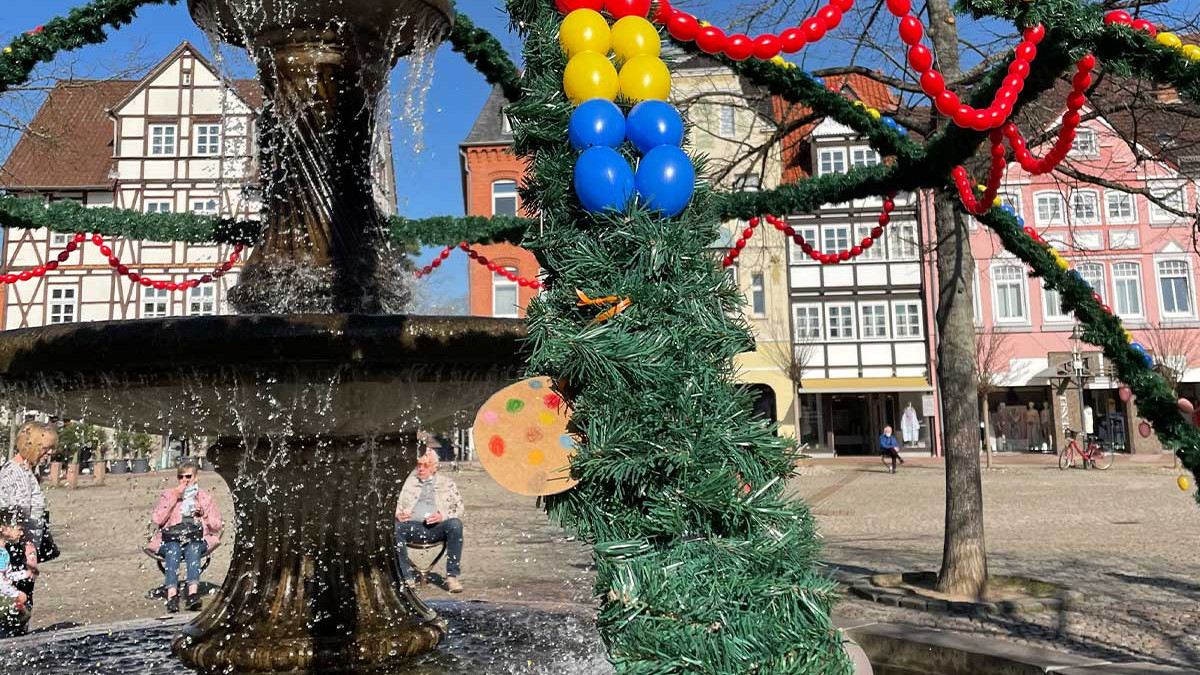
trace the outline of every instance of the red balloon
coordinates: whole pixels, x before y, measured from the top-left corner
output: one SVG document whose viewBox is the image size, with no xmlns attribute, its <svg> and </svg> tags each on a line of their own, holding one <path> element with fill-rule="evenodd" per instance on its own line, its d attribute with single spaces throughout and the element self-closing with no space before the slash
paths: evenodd
<svg viewBox="0 0 1200 675">
<path fill-rule="evenodd" d="M 907 44 L 911 46 L 916 44 L 921 40 L 923 33 L 923 27 L 920 21 L 915 17 L 908 15 L 901 20 L 899 28 L 899 34 L 902 40 Z"/>
<path fill-rule="evenodd" d="M 1157 35 L 1157 30 L 1152 22 L 1143 18 L 1141 19 L 1132 20 L 1131 26 L 1136 30 L 1147 32 L 1152 36 Z"/>
<path fill-rule="evenodd" d="M 911 67 L 918 73 L 923 73 L 932 67 L 932 53 L 926 46 L 917 44 L 910 47 L 908 54 L 908 60 Z"/>
<path fill-rule="evenodd" d="M 938 111 L 944 115 L 948 116 L 953 115 L 960 105 L 959 97 L 951 91 L 944 91 L 935 98 L 935 105 Z"/>
<path fill-rule="evenodd" d="M 22 281 L 29 281 L 32 277 L 32 273 L 29 271 L 23 271 L 17 274 L 18 278 Z"/>
<path fill-rule="evenodd" d="M 792 27 L 786 30 L 780 35 L 781 48 L 784 53 L 795 53 L 804 47 L 807 41 L 803 31 L 799 28 Z"/>
<path fill-rule="evenodd" d="M 33 268 L 32 272 L 33 276 L 37 277 L 41 277 L 45 275 L 46 271 L 45 267 L 40 265 Z"/>
<path fill-rule="evenodd" d="M 858 245 L 854 245 L 850 250 L 850 257 L 855 257 L 859 256 L 863 252 L 863 248 Z"/>
<path fill-rule="evenodd" d="M 869 236 L 863 238 L 860 243 L 860 247 L 865 250 L 871 248 L 875 239 Z"/>
<path fill-rule="evenodd" d="M 844 13 L 849 11 L 853 8 L 854 0 L 830 0 L 829 5 Z"/>
<path fill-rule="evenodd" d="M 726 43 L 726 38 L 724 32 L 720 29 L 714 26 L 707 26 L 700 29 L 695 38 L 696 43 L 702 51 L 712 54 L 718 53 L 724 51 Z"/>
<path fill-rule="evenodd" d="M 754 43 L 746 34 L 735 34 L 730 36 L 726 39 L 725 54 L 730 58 L 736 61 L 744 60 L 752 55 L 754 50 Z"/>
<path fill-rule="evenodd" d="M 555 0 L 556 7 L 565 15 L 575 10 L 584 8 L 599 11 L 604 7 L 604 0 Z"/>
<path fill-rule="evenodd" d="M 971 128 L 974 117 L 974 111 L 968 106 L 964 105 L 960 105 L 955 111 L 953 115 L 954 122 L 959 126 L 965 128 Z"/>
<path fill-rule="evenodd" d="M 652 19 L 657 23 L 664 24 L 671 15 L 673 10 L 668 0 L 658 0 L 656 10 Z"/>
<path fill-rule="evenodd" d="M 944 79 L 941 74 L 934 70 L 927 70 L 921 75 L 920 84 L 923 91 L 930 97 L 938 97 L 945 89 L 945 84 Z"/>
<path fill-rule="evenodd" d="M 889 11 L 894 15 L 898 17 L 902 17 L 908 15 L 911 11 L 911 0 L 887 0 L 886 4 Z"/>
<path fill-rule="evenodd" d="M 1008 75 L 1023 78 L 1027 77 L 1030 69 L 1030 66 L 1028 61 L 1018 59 L 1011 62 L 1007 70 Z"/>
<path fill-rule="evenodd" d="M 684 12 L 675 12 L 669 19 L 667 25 L 668 30 L 673 37 L 680 40 L 687 41 L 695 39 L 700 28 L 698 22 L 695 17 Z"/>
<path fill-rule="evenodd" d="M 1014 55 L 1016 59 L 1028 62 L 1031 62 L 1036 57 L 1037 51 L 1037 46 L 1033 43 L 1025 41 L 1020 43 L 1016 49 Z"/>
<path fill-rule="evenodd" d="M 887 212 L 879 214 L 877 221 L 879 226 L 887 226 L 890 222 L 890 216 Z"/>
<path fill-rule="evenodd" d="M 883 227 L 878 226 L 871 229 L 871 237 L 875 239 L 879 239 L 883 235 L 884 231 Z"/>
<path fill-rule="evenodd" d="M 806 20 L 801 27 L 809 43 L 810 42 L 816 42 L 824 37 L 826 30 L 825 23 L 819 18 L 813 17 Z"/>
<path fill-rule="evenodd" d="M 604 0 L 604 9 L 616 20 L 625 16 L 633 16 L 646 17 L 649 12 L 651 4 L 651 0 Z"/>
<path fill-rule="evenodd" d="M 780 38 L 771 34 L 763 34 L 754 40 L 754 56 L 759 59 L 768 60 L 778 55 L 782 46 Z"/>
<path fill-rule="evenodd" d="M 1110 12 L 1105 15 L 1104 21 L 1106 25 L 1118 24 L 1129 25 L 1132 21 L 1131 17 L 1127 12 L 1120 10 L 1116 10 Z"/>
<path fill-rule="evenodd" d="M 818 12 L 817 16 L 824 24 L 827 30 L 833 30 L 839 25 L 843 17 L 842 11 L 832 6 L 827 6 Z"/>
<path fill-rule="evenodd" d="M 850 251 L 846 250 L 842 250 L 837 255 L 839 260 L 846 261 L 850 259 L 851 255 Z"/>
<path fill-rule="evenodd" d="M 1080 71 L 1089 71 L 1094 68 L 1096 60 L 1094 54 L 1088 54 L 1077 62 L 1077 69 Z"/>
<path fill-rule="evenodd" d="M 54 270 L 58 268 L 59 264 L 57 261 L 51 261 L 45 264 L 46 270 Z"/>
<path fill-rule="evenodd" d="M 1023 34 L 1025 40 L 1029 41 L 1036 44 L 1040 43 L 1044 37 L 1045 33 L 1044 25 L 1040 24 L 1026 28 Z"/>
</svg>

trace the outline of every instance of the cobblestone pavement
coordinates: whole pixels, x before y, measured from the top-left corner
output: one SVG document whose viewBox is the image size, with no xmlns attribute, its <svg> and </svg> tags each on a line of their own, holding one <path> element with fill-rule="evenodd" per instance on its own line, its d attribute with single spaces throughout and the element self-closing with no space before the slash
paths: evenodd
<svg viewBox="0 0 1200 675">
<path fill-rule="evenodd" d="M 1200 508 L 1175 486 L 1176 471 L 1161 466 L 1119 463 L 1108 472 L 1074 470 L 1061 473 L 1049 457 L 1002 464 L 984 475 L 985 509 L 991 570 L 997 574 L 1018 574 L 1063 583 L 1087 596 L 1082 611 L 1012 619 L 980 619 L 931 614 L 848 599 L 837 610 L 845 621 L 874 620 L 945 628 L 1114 660 L 1144 660 L 1200 669 Z M 139 552 L 148 515 L 163 487 L 173 482 L 173 472 L 133 477 L 111 475 L 107 485 L 48 490 L 48 499 L 63 558 L 48 565 L 37 590 L 34 629 L 155 617 L 163 615 L 161 602 L 144 599 L 146 590 L 162 582 L 154 563 Z M 940 463 L 910 461 L 896 476 L 888 475 L 877 459 L 806 466 L 792 484 L 798 494 L 811 499 L 828 547 L 825 556 L 838 575 L 937 569 L 941 557 L 944 477 Z M 532 499 L 507 493 L 475 467 L 454 474 L 467 503 L 464 576 L 468 591 L 455 599 L 577 604 L 590 602 L 592 576 L 588 551 L 550 523 Z M 227 567 L 232 528 L 204 578 L 219 583 Z M 202 484 L 212 490 L 225 514 L 231 513 L 230 496 L 215 473 L 203 472 Z M 450 597 L 434 586 L 422 591 L 431 600 Z"/>
<path fill-rule="evenodd" d="M 1086 595 L 1080 611 L 991 619 L 942 615 L 884 606 L 850 597 L 838 607 L 838 616 L 846 620 L 871 620 L 942 628 L 1118 661 L 1142 660 L 1200 669 L 1200 559 L 1196 546 L 1200 539 L 1200 507 L 1174 484 L 1178 473 L 1168 467 L 1119 463 L 1109 471 L 1058 470 L 1050 456 L 1041 464 L 999 467 L 984 473 L 984 490 L 987 545 L 990 573 L 1023 575 L 1063 584 Z M 915 466 L 913 461 L 892 476 L 874 461 L 809 467 L 793 485 L 798 494 L 811 499 L 826 543 L 825 558 L 841 576 L 886 572 L 937 570 L 940 565 L 944 511 L 944 474 L 940 463 Z"/>
</svg>

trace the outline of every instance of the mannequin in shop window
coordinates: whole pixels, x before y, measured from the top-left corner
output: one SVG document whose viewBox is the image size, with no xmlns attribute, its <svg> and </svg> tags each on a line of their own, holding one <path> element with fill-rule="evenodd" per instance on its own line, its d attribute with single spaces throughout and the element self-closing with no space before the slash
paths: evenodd
<svg viewBox="0 0 1200 675">
<path fill-rule="evenodd" d="M 1009 417 L 1006 403 L 1000 402 L 994 416 L 994 425 L 997 436 L 1002 442 L 1010 436 L 1009 421 Z"/>
<path fill-rule="evenodd" d="M 903 441 L 906 445 L 911 445 L 917 442 L 919 438 L 919 430 L 920 424 L 918 416 L 912 404 L 908 403 L 903 413 L 901 421 L 901 429 Z"/>
<path fill-rule="evenodd" d="M 1048 449 L 1053 450 L 1054 438 L 1054 434 L 1049 405 L 1045 405 L 1041 410 L 1039 415 L 1040 421 L 1040 426 L 1044 445 L 1048 444 Z"/>
<path fill-rule="evenodd" d="M 1032 450 L 1039 447 L 1041 442 L 1041 420 L 1033 402 L 1027 402 L 1027 407 L 1023 414 L 1023 423 L 1025 436 L 1027 441 L 1028 449 Z"/>
</svg>

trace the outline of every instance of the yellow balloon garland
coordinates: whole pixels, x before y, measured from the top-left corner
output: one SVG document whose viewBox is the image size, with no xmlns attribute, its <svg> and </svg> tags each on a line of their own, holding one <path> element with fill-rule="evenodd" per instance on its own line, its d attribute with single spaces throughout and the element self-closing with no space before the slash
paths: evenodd
<svg viewBox="0 0 1200 675">
<path fill-rule="evenodd" d="M 648 100 L 668 100 L 671 81 L 669 70 L 663 61 L 657 57 L 644 55 L 634 57 L 628 60 L 621 69 L 619 77 L 621 95 L 626 99 L 633 102 Z"/>
<path fill-rule="evenodd" d="M 585 101 L 596 98 L 615 100 L 619 89 L 619 81 L 617 72 L 611 61 L 605 56 L 597 52 L 585 51 L 572 57 L 566 66 L 563 77 L 563 89 L 569 99 L 577 105 Z"/>
</svg>

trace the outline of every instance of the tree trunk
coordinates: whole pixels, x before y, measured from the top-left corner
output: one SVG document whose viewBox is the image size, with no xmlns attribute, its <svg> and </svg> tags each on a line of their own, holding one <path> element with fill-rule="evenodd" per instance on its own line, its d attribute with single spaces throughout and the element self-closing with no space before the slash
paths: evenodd
<svg viewBox="0 0 1200 675">
<path fill-rule="evenodd" d="M 939 592 L 978 598 L 987 586 L 987 567 L 983 520 L 981 474 L 978 446 L 979 417 L 977 400 L 967 396 L 943 396 L 942 401 L 945 446 L 946 504 L 943 559 L 938 581 Z M 974 262 L 969 245 L 969 231 L 964 218 L 959 214 L 948 196 L 939 194 L 936 204 L 938 291 L 937 319 L 940 339 L 938 345 L 938 376 L 942 393 L 977 389 L 976 342 L 972 302 Z"/>
</svg>

